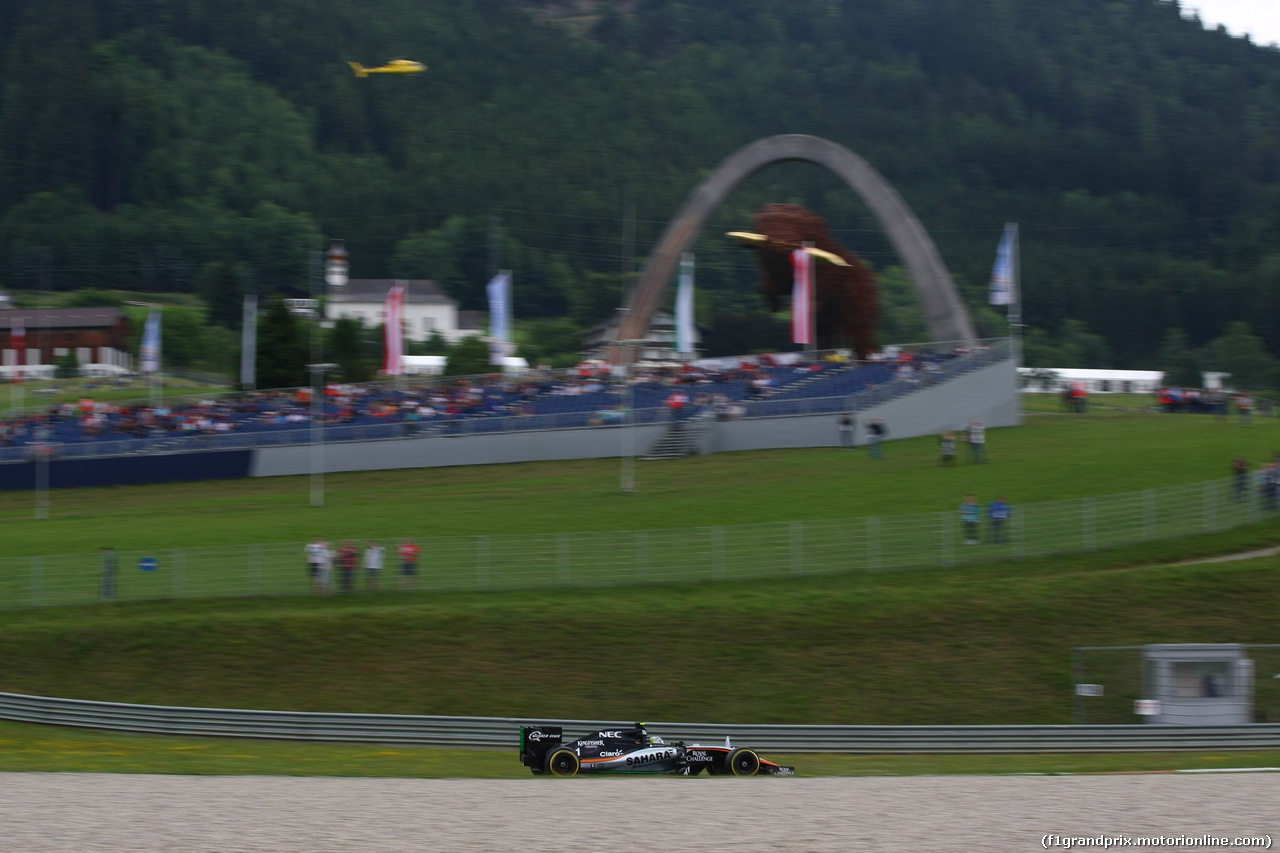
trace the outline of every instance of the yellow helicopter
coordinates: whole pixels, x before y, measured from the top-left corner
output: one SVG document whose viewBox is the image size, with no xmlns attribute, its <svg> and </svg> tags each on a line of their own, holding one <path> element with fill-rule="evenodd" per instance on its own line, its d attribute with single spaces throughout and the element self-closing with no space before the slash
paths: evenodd
<svg viewBox="0 0 1280 853">
<path fill-rule="evenodd" d="M 356 62 L 348 62 L 357 77 L 366 77 L 370 74 L 410 74 L 423 72 L 427 70 L 427 66 L 420 62 L 403 59 L 394 59 L 381 66 L 367 68 Z"/>
</svg>

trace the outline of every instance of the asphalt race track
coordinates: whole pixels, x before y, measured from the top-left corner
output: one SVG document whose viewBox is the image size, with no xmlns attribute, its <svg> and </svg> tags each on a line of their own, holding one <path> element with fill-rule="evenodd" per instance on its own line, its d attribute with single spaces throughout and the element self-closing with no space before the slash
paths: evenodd
<svg viewBox="0 0 1280 853">
<path fill-rule="evenodd" d="M 311 853 L 366 851 L 672 851 L 697 849 L 747 851 L 946 851 L 1028 851 L 1044 849 L 1045 837 L 1266 836 L 1280 842 L 1280 773 L 1164 774 L 1047 777 L 990 776 L 815 778 L 600 778 L 501 780 L 446 780 L 108 775 L 0 773 L 0 848 L 15 853 L 38 851 L 165 851 L 169 853 L 263 851 L 305 851 Z M 1236 850 L 1240 847 L 1166 844 L 1146 849 Z"/>
</svg>

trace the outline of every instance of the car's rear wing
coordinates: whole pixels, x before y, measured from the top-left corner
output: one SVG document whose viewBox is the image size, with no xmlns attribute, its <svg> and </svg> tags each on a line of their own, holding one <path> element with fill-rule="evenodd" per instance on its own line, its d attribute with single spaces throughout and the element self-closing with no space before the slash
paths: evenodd
<svg viewBox="0 0 1280 853">
<path fill-rule="evenodd" d="M 520 733 L 520 759 L 522 764 L 531 767 L 536 773 L 544 770 L 546 753 L 552 748 L 562 743 L 563 728 L 558 726 L 540 725 L 521 726 Z"/>
</svg>

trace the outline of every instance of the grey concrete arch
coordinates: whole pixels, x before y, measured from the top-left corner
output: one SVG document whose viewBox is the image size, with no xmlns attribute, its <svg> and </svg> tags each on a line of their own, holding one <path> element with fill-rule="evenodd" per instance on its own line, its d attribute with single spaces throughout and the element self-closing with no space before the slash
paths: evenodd
<svg viewBox="0 0 1280 853">
<path fill-rule="evenodd" d="M 787 134 L 765 138 L 748 145 L 729 157 L 691 193 L 680 212 L 668 225 L 629 298 L 627 309 L 619 329 L 618 340 L 634 340 L 645 336 L 657 307 L 674 277 L 682 253 L 693 245 L 710 215 L 740 183 L 767 166 L 784 161 L 803 160 L 822 166 L 840 176 L 867 204 L 890 239 L 913 280 L 927 327 L 933 340 L 973 342 L 976 338 L 970 317 L 941 258 L 928 233 L 896 190 L 865 160 L 837 143 L 811 135 Z M 631 352 L 615 346 L 609 358 L 616 362 L 631 361 Z"/>
</svg>

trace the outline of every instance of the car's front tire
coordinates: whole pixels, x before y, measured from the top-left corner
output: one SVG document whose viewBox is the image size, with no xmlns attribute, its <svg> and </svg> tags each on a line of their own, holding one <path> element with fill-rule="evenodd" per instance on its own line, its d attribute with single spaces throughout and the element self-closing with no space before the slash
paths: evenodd
<svg viewBox="0 0 1280 853">
<path fill-rule="evenodd" d="M 726 759 L 726 767 L 731 775 L 742 777 L 747 777 L 756 775 L 760 767 L 760 760 L 758 756 L 753 750 L 745 748 L 739 748 L 733 750 Z"/>
<path fill-rule="evenodd" d="M 580 761 L 574 750 L 565 747 L 561 747 L 554 750 L 548 754 L 546 761 L 546 772 L 555 776 L 570 777 L 578 774 L 580 767 Z"/>
</svg>

